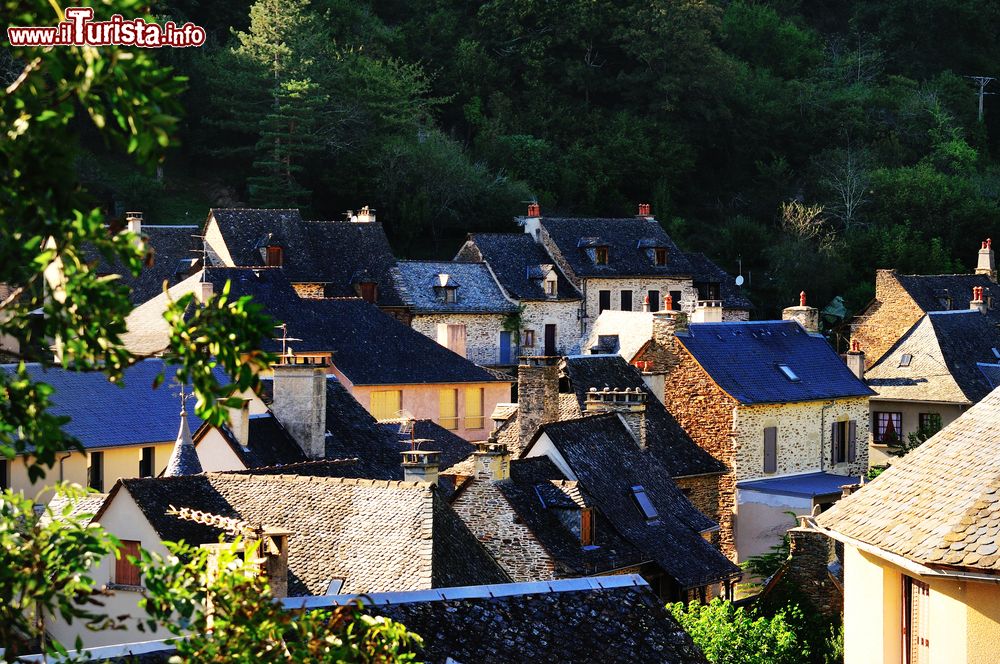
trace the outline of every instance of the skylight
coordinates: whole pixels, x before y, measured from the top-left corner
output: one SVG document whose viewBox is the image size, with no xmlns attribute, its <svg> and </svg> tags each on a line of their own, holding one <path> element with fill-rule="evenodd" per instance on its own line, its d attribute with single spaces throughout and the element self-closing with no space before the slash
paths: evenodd
<svg viewBox="0 0 1000 664">
<path fill-rule="evenodd" d="M 652 504 L 642 485 L 636 485 L 631 487 L 632 492 L 638 506 L 648 522 L 650 522 L 658 520 L 658 512 Z"/>
<path fill-rule="evenodd" d="M 1000 359 L 1000 350 L 994 347 L 993 349 L 992 347 L 992 351 L 994 355 L 997 359 Z"/>
<path fill-rule="evenodd" d="M 800 379 L 797 375 L 788 365 L 784 364 L 778 364 L 778 367 L 781 371 L 790 381 L 799 383 Z"/>
<path fill-rule="evenodd" d="M 912 360 L 912 355 L 908 353 L 903 353 L 900 358 L 899 367 L 909 367 Z"/>
</svg>

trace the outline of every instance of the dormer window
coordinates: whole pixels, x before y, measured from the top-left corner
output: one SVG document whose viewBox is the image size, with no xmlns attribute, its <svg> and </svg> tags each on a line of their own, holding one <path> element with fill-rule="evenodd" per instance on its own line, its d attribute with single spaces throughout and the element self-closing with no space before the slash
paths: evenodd
<svg viewBox="0 0 1000 664">
<path fill-rule="evenodd" d="M 909 367 L 912 360 L 912 355 L 908 353 L 905 353 L 901 355 L 898 367 Z"/>
<path fill-rule="evenodd" d="M 283 250 L 281 246 L 274 246 L 274 245 L 266 247 L 266 266 L 279 267 L 283 265 Z"/>
<path fill-rule="evenodd" d="M 654 264 L 657 266 L 665 266 L 667 262 L 667 252 L 666 248 L 658 247 L 659 248 L 654 248 L 653 253 Z"/>
<path fill-rule="evenodd" d="M 440 301 L 450 304 L 458 302 L 457 294 L 458 284 L 451 275 L 444 273 L 439 273 L 434 280 L 434 287 L 435 293 Z"/>
<path fill-rule="evenodd" d="M 457 288 L 453 287 L 446 287 L 442 289 L 443 291 L 443 297 L 445 303 L 457 303 Z"/>
<path fill-rule="evenodd" d="M 792 382 L 798 382 L 801 380 L 798 376 L 788 365 L 784 364 L 778 364 L 778 369 L 784 374 L 786 378 Z"/>
<path fill-rule="evenodd" d="M 607 265 L 609 261 L 609 248 L 605 246 L 599 246 L 595 248 L 594 260 L 595 264 L 600 265 Z"/>
<path fill-rule="evenodd" d="M 653 523 L 659 520 L 658 512 L 651 502 L 642 485 L 636 485 L 631 487 L 632 494 L 637 506 L 645 518 L 648 523 Z"/>
<path fill-rule="evenodd" d="M 555 297 L 557 292 L 557 280 L 554 275 L 550 275 L 550 277 L 546 278 L 543 283 L 544 289 L 546 296 L 551 297 Z"/>
<path fill-rule="evenodd" d="M 366 302 L 374 304 L 377 299 L 377 286 L 376 282 L 367 281 L 365 282 L 360 282 L 358 285 L 360 297 Z"/>
</svg>

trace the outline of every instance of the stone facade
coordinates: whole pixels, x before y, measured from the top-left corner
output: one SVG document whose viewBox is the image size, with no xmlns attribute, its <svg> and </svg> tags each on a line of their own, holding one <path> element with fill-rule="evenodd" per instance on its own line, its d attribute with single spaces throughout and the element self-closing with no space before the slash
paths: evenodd
<svg viewBox="0 0 1000 664">
<path fill-rule="evenodd" d="M 749 321 L 749 311 L 742 309 L 735 309 L 723 308 L 723 322 L 730 322 Z"/>
<path fill-rule="evenodd" d="M 829 564 L 833 556 L 833 541 L 823 533 L 809 528 L 797 527 L 789 530 L 790 556 L 774 581 L 765 591 L 766 595 L 777 594 L 799 598 L 804 598 L 821 614 L 826 618 L 838 620 L 843 613 L 844 596 L 842 588 L 834 579 L 829 570 Z"/>
<path fill-rule="evenodd" d="M 690 279 L 656 277 L 640 278 L 624 278 L 604 279 L 586 278 L 578 287 L 584 295 L 584 306 L 587 317 L 584 338 L 589 332 L 590 321 L 597 318 L 600 311 L 599 305 L 600 291 L 607 290 L 611 292 L 610 310 L 621 310 L 621 295 L 624 290 L 632 293 L 632 310 L 641 311 L 646 297 L 649 291 L 658 291 L 660 295 L 660 307 L 663 308 L 670 291 L 678 291 L 682 293 L 681 302 L 674 302 L 673 307 L 690 313 L 695 307 L 698 295 Z"/>
<path fill-rule="evenodd" d="M 883 356 L 921 317 L 924 313 L 896 278 L 896 270 L 877 270 L 875 281 L 875 301 L 859 315 L 858 321 L 852 329 L 851 342 L 857 341 L 866 355 L 865 368 L 869 368 Z"/>
<path fill-rule="evenodd" d="M 485 365 L 495 365 L 500 363 L 500 333 L 503 329 L 503 314 L 473 314 L 444 313 L 440 314 L 419 314 L 413 316 L 411 323 L 413 329 L 440 343 L 439 334 L 439 325 L 464 325 L 466 332 L 466 350 L 465 357 L 476 364 Z M 515 357 L 513 345 L 510 354 L 512 361 Z"/>
<path fill-rule="evenodd" d="M 519 355 L 543 355 L 545 350 L 544 342 L 545 326 L 550 323 L 556 325 L 556 355 L 568 355 L 580 353 L 581 336 L 580 301 L 552 300 L 554 301 L 522 301 L 524 308 L 522 315 L 522 334 Z M 525 346 L 524 330 L 534 330 L 534 346 Z"/>
<path fill-rule="evenodd" d="M 672 478 L 677 486 L 693 505 L 703 514 L 717 523 L 721 523 L 720 506 L 720 487 L 723 475 L 704 475 L 702 476 L 678 477 Z M 716 531 L 711 534 L 711 543 L 717 547 L 721 547 L 720 531 Z"/>
<path fill-rule="evenodd" d="M 294 283 L 292 285 L 297 294 L 300 298 L 311 299 L 317 299 L 325 297 L 325 284 L 321 283 Z"/>
<path fill-rule="evenodd" d="M 540 426 L 560 420 L 559 400 L 559 373 L 558 358 L 530 359 L 518 367 L 518 448 L 523 450 Z"/>
</svg>

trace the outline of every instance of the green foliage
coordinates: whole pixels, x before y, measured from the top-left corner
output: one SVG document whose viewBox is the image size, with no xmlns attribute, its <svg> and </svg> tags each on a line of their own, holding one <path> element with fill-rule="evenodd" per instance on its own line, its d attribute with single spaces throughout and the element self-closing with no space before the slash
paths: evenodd
<svg viewBox="0 0 1000 664">
<path fill-rule="evenodd" d="M 502 329 L 511 333 L 512 338 L 515 344 L 519 345 L 521 341 L 521 330 L 523 327 L 523 315 L 526 307 L 524 303 L 519 303 L 516 310 L 505 315 L 502 321 Z"/>
<path fill-rule="evenodd" d="M 686 607 L 681 603 L 672 604 L 667 607 L 704 653 L 711 664 L 798 664 L 809 657 L 809 647 L 794 632 L 788 620 L 802 617 L 797 606 L 778 612 L 770 618 L 756 615 L 742 607 L 736 607 L 730 602 L 715 597 L 707 606 L 692 602 Z"/>
<path fill-rule="evenodd" d="M 905 441 L 900 439 L 887 441 L 888 451 L 890 455 L 901 457 L 918 447 L 927 440 L 941 430 L 941 419 L 939 414 L 933 414 L 931 418 L 933 421 L 920 427 L 917 431 L 909 433 Z"/>
<path fill-rule="evenodd" d="M 766 580 L 775 574 L 788 559 L 790 552 L 790 538 L 786 530 L 778 543 L 770 547 L 768 552 L 747 558 L 740 566 L 744 569 L 760 580 Z M 791 518 L 790 528 L 799 525 L 795 512 L 788 511 L 784 512 Z"/>
<path fill-rule="evenodd" d="M 143 628 L 163 626 L 176 636 L 187 636 L 174 641 L 179 662 L 218 663 L 238 662 L 253 664 L 260 661 L 283 662 L 413 662 L 422 639 L 400 624 L 384 618 L 375 618 L 361 614 L 360 604 L 325 610 L 287 610 L 274 601 L 264 578 L 256 574 L 245 564 L 239 542 L 215 547 L 193 547 L 180 543 L 167 545 L 171 555 L 166 558 L 142 550 L 139 562 L 147 591 L 139 603 L 148 616 Z M 250 546 L 248 554 L 252 559 L 254 549 Z"/>
<path fill-rule="evenodd" d="M 875 465 L 870 467 L 866 475 L 866 480 L 873 480 L 879 476 L 888 469 L 889 465 Z"/>
</svg>

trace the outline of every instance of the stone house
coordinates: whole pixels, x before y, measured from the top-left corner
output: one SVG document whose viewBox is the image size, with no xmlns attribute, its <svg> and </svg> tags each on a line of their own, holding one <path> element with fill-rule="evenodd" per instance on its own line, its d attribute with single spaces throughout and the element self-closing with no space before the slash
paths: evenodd
<svg viewBox="0 0 1000 664">
<path fill-rule="evenodd" d="M 531 205 L 528 216 L 516 219 L 526 233 L 542 246 L 562 272 L 582 295 L 580 338 L 586 338 L 595 318 L 606 310 L 633 311 L 659 311 L 669 296 L 682 311 L 693 311 L 698 302 L 718 302 L 726 319 L 747 319 L 751 305 L 739 291 L 729 287 L 735 282 L 703 256 L 683 253 L 665 232 L 646 205 L 640 206 L 640 216 L 629 218 L 568 218 L 542 217 L 537 205 Z"/>
<path fill-rule="evenodd" d="M 654 390 L 662 391 L 664 406 L 693 440 L 729 469 L 720 482 L 720 536 L 722 551 L 740 561 L 768 550 L 790 526 L 786 511 L 808 512 L 817 507 L 823 509 L 839 497 L 841 487 L 867 470 L 868 400 L 872 393 L 847 367 L 822 336 L 808 332 L 797 320 L 687 324 L 682 313 L 660 312 L 654 315 L 653 338 L 636 359 Z M 786 309 L 786 316 L 815 321 L 818 311 L 802 306 Z"/>
<path fill-rule="evenodd" d="M 524 233 L 476 233 L 469 236 L 454 260 L 472 260 L 484 262 L 508 298 L 520 305 L 521 328 L 516 341 L 516 355 L 560 356 L 575 353 L 579 349 L 580 332 L 581 296 L 541 245 Z"/>
<path fill-rule="evenodd" d="M 893 270 L 877 270 L 875 278 L 875 297 L 853 321 L 851 339 L 866 355 L 866 368 L 870 368 L 887 352 L 928 312 L 966 309 L 975 287 L 982 288 L 982 298 L 989 317 L 1000 317 L 994 303 L 997 274 L 991 240 L 983 242 L 978 254 L 977 266 L 973 274 L 939 275 L 902 275 Z"/>
<path fill-rule="evenodd" d="M 262 342 L 263 349 L 281 354 L 285 362 L 318 367 L 337 378 L 341 385 L 378 420 L 431 420 L 466 440 L 484 440 L 489 432 L 488 417 L 498 403 L 509 401 L 511 384 L 430 339 L 360 298 L 299 298 L 282 269 L 272 268 L 208 268 L 170 289 L 169 296 L 174 299 L 193 291 L 199 298 L 220 290 L 230 281 L 232 298 L 249 294 L 280 326 L 276 337 Z M 130 350 L 139 353 L 155 353 L 167 348 L 168 332 L 162 313 L 168 300 L 166 293 L 135 309 L 126 320 L 128 330 L 122 339 Z"/>
<path fill-rule="evenodd" d="M 1000 382 L 1000 330 L 994 317 L 984 313 L 985 301 L 972 299 L 972 309 L 927 313 L 876 363 L 864 374 L 865 383 L 877 393 L 871 397 L 872 437 L 869 455 L 871 465 L 889 463 L 895 458 L 889 455 L 888 443 L 907 440 L 909 435 L 922 431 L 933 433 L 948 425 L 969 408 L 991 392 Z"/>
<path fill-rule="evenodd" d="M 399 261 L 392 272 L 399 295 L 411 310 L 411 325 L 413 329 L 436 341 L 450 350 L 480 365 L 510 365 L 515 363 L 515 349 L 508 319 L 517 312 L 517 305 L 505 296 L 486 265 L 482 262 L 434 261 Z"/>
<path fill-rule="evenodd" d="M 995 583 L 1000 569 L 997 535 L 997 514 L 1000 510 L 997 488 L 1000 477 L 1000 394 L 995 390 L 941 431 L 896 462 L 878 478 L 852 492 L 826 512 L 806 521 L 813 529 L 832 537 L 843 550 L 844 580 L 844 664 L 943 662 L 990 663 L 996 660 L 995 644 L 1000 641 L 1000 587 Z"/>
</svg>

